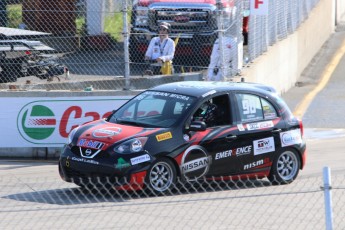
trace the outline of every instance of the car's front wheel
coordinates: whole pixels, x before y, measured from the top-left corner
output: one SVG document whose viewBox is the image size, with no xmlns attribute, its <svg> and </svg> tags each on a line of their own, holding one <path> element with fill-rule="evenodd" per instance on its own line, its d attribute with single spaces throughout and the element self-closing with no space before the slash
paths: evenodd
<svg viewBox="0 0 345 230">
<path fill-rule="evenodd" d="M 279 155 L 274 161 L 272 167 L 271 172 L 268 178 L 271 182 L 273 184 L 286 184 L 290 183 L 295 180 L 299 172 L 301 162 L 299 157 L 295 150 L 289 149 L 287 149 L 282 152 Z"/>
<path fill-rule="evenodd" d="M 164 158 L 160 159 L 159 159 L 155 162 L 153 164 L 150 168 L 147 175 L 146 182 L 148 187 L 152 192 L 160 194 L 163 193 L 169 192 L 175 185 L 177 176 L 175 167 L 171 161 L 171 160 Z"/>
</svg>

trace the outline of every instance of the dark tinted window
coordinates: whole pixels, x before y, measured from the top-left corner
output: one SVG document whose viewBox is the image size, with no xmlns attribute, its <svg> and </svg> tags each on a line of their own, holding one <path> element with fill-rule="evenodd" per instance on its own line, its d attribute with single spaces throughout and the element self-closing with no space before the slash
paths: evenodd
<svg viewBox="0 0 345 230">
<path fill-rule="evenodd" d="M 267 120 L 276 118 L 278 116 L 274 106 L 267 100 L 263 98 L 256 95 L 242 93 L 239 93 L 235 94 L 236 99 L 238 108 L 239 109 L 240 121 L 244 123 L 247 122 L 251 122 L 261 120 Z"/>
</svg>

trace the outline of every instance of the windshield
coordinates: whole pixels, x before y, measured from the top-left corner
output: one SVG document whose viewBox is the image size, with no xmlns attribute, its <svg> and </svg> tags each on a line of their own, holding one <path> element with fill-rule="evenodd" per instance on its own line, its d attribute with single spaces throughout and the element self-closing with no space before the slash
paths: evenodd
<svg viewBox="0 0 345 230">
<path fill-rule="evenodd" d="M 195 100 L 195 97 L 188 96 L 184 95 L 165 92 L 153 91 L 145 91 L 128 102 L 113 114 L 109 120 L 109 122 L 121 124 L 126 124 L 135 126 L 148 127 L 161 127 L 166 128 L 171 126 L 175 124 L 191 106 Z"/>
</svg>

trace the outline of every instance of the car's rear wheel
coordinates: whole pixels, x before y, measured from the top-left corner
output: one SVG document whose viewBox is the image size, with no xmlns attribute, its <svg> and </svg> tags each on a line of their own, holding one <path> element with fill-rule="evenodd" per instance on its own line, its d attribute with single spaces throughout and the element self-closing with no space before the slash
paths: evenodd
<svg viewBox="0 0 345 230">
<path fill-rule="evenodd" d="M 274 161 L 272 167 L 271 172 L 268 178 L 271 182 L 273 184 L 286 184 L 290 183 L 295 180 L 299 172 L 300 166 L 301 164 L 300 159 L 298 155 L 295 150 L 289 149 L 287 149 L 282 152 L 279 155 Z"/>
<path fill-rule="evenodd" d="M 161 193 L 165 193 L 171 191 L 171 190 L 175 185 L 177 176 L 175 167 L 171 160 L 164 158 L 160 159 L 159 159 L 155 162 L 153 164 L 150 168 L 147 175 L 146 182 L 148 187 L 152 192 L 160 194 Z"/>
</svg>

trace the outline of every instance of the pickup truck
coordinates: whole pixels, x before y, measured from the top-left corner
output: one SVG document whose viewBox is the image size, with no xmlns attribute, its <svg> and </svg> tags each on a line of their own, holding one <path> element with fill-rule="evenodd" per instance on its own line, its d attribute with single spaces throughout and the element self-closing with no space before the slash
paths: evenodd
<svg viewBox="0 0 345 230">
<path fill-rule="evenodd" d="M 184 1 L 168 0 L 135 0 L 133 4 L 131 19 L 131 32 L 129 40 L 129 45 L 130 61 L 133 63 L 142 63 L 148 44 L 152 37 L 157 36 L 158 25 L 163 22 L 168 22 L 171 26 L 171 30 L 169 36 L 173 39 L 179 36 L 178 44 L 176 48 L 174 60 L 174 65 L 179 65 L 208 66 L 214 42 L 218 37 L 217 26 L 217 0 L 188 0 Z M 236 11 L 235 0 L 221 0 L 222 11 L 228 14 L 230 20 L 237 20 L 235 15 L 241 15 Z"/>
</svg>

